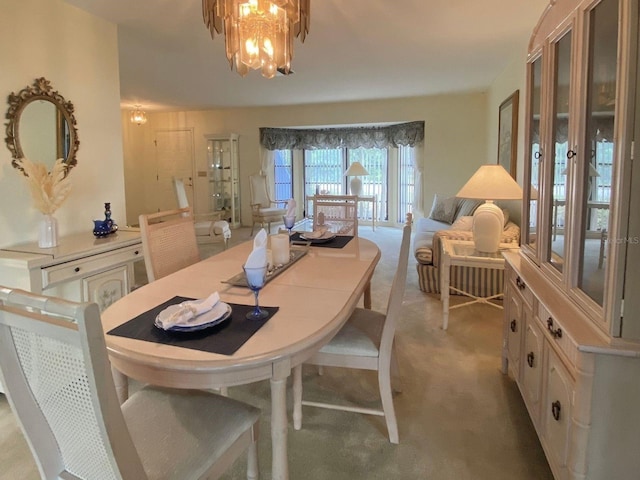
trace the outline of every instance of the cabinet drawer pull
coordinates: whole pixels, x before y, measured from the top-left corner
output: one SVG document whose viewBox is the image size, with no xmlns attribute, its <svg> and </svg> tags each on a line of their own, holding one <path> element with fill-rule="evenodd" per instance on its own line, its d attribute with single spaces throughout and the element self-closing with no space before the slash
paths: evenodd
<svg viewBox="0 0 640 480">
<path fill-rule="evenodd" d="M 515 333 L 516 332 L 517 324 L 516 320 L 514 318 L 510 323 L 510 330 Z"/>
<path fill-rule="evenodd" d="M 527 355 L 527 362 L 529 366 L 529 367 L 533 368 L 534 364 L 534 361 L 535 357 L 534 352 L 529 352 Z"/>
<path fill-rule="evenodd" d="M 547 321 L 547 327 L 552 336 L 557 339 L 562 337 L 562 329 L 559 327 L 554 329 L 553 324 L 554 326 L 554 323 L 552 317 L 549 317 Z"/>
<path fill-rule="evenodd" d="M 516 279 L 516 286 L 521 290 L 522 290 L 526 288 L 526 284 L 522 281 L 520 277 L 518 276 Z"/>
<path fill-rule="evenodd" d="M 560 401 L 555 401 L 552 403 L 552 407 L 551 409 L 553 417 L 556 421 L 560 421 L 561 409 L 561 405 Z"/>
<path fill-rule="evenodd" d="M 74 271 L 77 273 L 80 272 L 81 268 L 80 270 L 80 267 L 75 267 Z"/>
<path fill-rule="evenodd" d="M 135 252 L 134 250 L 134 255 L 138 255 L 139 253 L 139 252 L 137 249 Z"/>
</svg>

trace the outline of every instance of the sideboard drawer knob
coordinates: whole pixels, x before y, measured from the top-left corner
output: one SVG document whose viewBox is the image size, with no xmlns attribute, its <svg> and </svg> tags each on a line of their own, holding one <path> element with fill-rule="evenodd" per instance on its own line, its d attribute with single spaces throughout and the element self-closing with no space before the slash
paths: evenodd
<svg viewBox="0 0 640 480">
<path fill-rule="evenodd" d="M 75 267 L 74 271 L 77 273 L 80 272 L 81 268 L 80 270 L 80 267 Z"/>
<path fill-rule="evenodd" d="M 556 339 L 561 338 L 562 338 L 562 330 L 559 326 L 558 328 L 554 328 L 554 322 L 552 318 L 553 317 L 549 317 L 547 321 L 547 327 L 552 336 Z"/>
</svg>

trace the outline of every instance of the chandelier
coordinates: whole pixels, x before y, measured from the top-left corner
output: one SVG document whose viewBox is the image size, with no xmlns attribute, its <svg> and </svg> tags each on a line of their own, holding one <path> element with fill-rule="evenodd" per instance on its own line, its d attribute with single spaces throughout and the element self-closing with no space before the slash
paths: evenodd
<svg viewBox="0 0 640 480">
<path fill-rule="evenodd" d="M 130 115 L 130 121 L 138 125 L 142 125 L 146 123 L 147 121 L 146 111 L 145 113 L 142 109 L 141 111 L 141 105 L 135 105 L 133 110 Z"/>
<path fill-rule="evenodd" d="M 232 69 L 235 65 L 236 71 L 243 77 L 252 69 L 260 71 L 265 78 L 272 78 L 278 70 L 285 74 L 290 72 L 293 53 L 293 38 L 299 36 L 303 43 L 309 30 L 310 16 L 310 0 L 203 0 L 203 19 L 213 38 L 215 33 L 220 34 L 224 32 L 225 37 L 226 55 Z"/>
</svg>

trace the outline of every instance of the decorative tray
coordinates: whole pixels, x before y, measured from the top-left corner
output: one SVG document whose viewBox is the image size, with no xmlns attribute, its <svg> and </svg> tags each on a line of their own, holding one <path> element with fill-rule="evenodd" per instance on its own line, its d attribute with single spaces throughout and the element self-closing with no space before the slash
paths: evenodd
<svg viewBox="0 0 640 480">
<path fill-rule="evenodd" d="M 287 264 L 275 266 L 268 270 L 265 281 L 265 285 L 267 283 L 290 267 L 308 252 L 308 248 L 297 248 L 292 245 L 290 249 L 290 260 Z M 223 282 L 236 286 L 246 287 L 248 288 L 244 272 L 237 274 Z"/>
</svg>

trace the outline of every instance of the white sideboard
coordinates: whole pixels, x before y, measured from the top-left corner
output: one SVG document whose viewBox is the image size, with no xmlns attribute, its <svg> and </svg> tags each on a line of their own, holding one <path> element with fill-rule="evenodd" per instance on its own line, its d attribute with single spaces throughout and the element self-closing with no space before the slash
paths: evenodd
<svg viewBox="0 0 640 480">
<path fill-rule="evenodd" d="M 36 242 L 10 246 L 0 249 L 0 285 L 27 290 L 32 292 L 62 297 L 74 301 L 96 301 L 102 310 L 127 293 L 133 285 L 133 263 L 143 259 L 140 232 L 123 230 L 104 238 L 95 238 L 90 232 L 71 235 L 60 238 L 58 246 L 53 248 L 39 248 Z"/>
<path fill-rule="evenodd" d="M 37 293 L 61 297 L 74 301 L 90 301 L 98 304 L 101 311 L 129 292 L 134 284 L 134 263 L 143 259 L 141 238 L 138 230 L 121 230 L 104 238 L 95 238 L 91 232 L 75 234 L 59 238 L 59 246 L 52 248 L 39 248 L 36 242 L 7 246 L 0 250 L 0 285 L 11 288 L 18 288 Z M 0 382 L 0 392 L 4 391 Z"/>
</svg>

